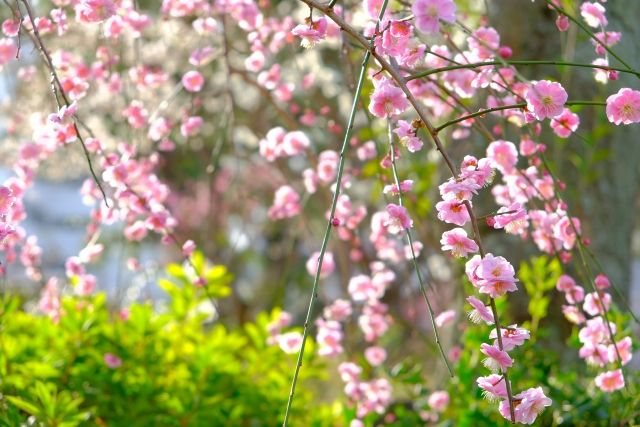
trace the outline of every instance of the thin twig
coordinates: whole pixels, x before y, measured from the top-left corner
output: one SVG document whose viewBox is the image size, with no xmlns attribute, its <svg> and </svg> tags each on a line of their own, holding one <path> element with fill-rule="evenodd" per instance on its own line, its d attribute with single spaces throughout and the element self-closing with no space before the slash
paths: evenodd
<svg viewBox="0 0 640 427">
<path fill-rule="evenodd" d="M 335 188 L 329 216 L 322 243 L 315 275 L 312 287 L 311 296 L 303 328 L 303 334 L 301 346 L 298 355 L 285 412 L 283 427 L 287 427 L 298 379 L 310 326 L 311 318 L 314 306 L 317 299 L 317 291 L 324 257 L 333 225 L 332 224 L 340 193 L 347 149 L 348 148 L 358 103 L 359 99 L 364 83 L 367 67 L 373 47 L 373 39 L 368 49 L 365 54 L 361 65 L 360 72 L 348 122 L 344 137 L 339 159 Z M 380 12 L 375 31 L 377 33 L 380 21 L 384 15 L 389 0 L 384 0 Z M 312 10 L 316 6 L 307 3 Z"/>
<path fill-rule="evenodd" d="M 51 75 L 53 92 L 59 109 L 62 107 L 59 97 L 62 97 L 65 106 L 70 106 L 71 104 L 60 81 L 51 58 L 42 40 L 37 27 L 33 11 L 28 0 L 21 0 L 24 5 L 30 20 L 32 28 L 33 39 L 44 58 Z M 107 196 L 97 175 L 94 169 L 89 152 L 79 129 L 74 116 L 73 124 L 74 130 L 82 147 L 84 155 L 88 164 L 90 172 L 103 197 L 105 205 L 109 207 Z"/>
<path fill-rule="evenodd" d="M 446 366 L 450 376 L 453 377 L 453 373 L 441 343 L 437 325 L 435 321 L 435 314 L 425 289 L 421 271 L 418 264 L 417 259 L 413 245 L 413 238 L 410 229 L 406 228 L 405 232 L 408 244 L 410 249 L 414 268 L 419 284 L 420 291 L 427 305 L 430 319 L 434 333 L 436 345 Z M 394 141 L 392 129 L 392 122 L 388 118 L 388 136 L 390 151 L 390 156 L 392 172 L 398 195 L 398 202 L 399 206 L 403 207 L 403 197 L 400 182 L 397 171 Z M 430 282 L 427 283 L 431 286 Z"/>
<path fill-rule="evenodd" d="M 464 69 L 473 69 L 488 66 L 503 65 L 503 63 L 510 65 L 552 65 L 567 66 L 583 68 L 601 69 L 608 71 L 613 70 L 625 73 L 629 73 L 640 77 L 640 72 L 624 68 L 601 65 L 551 60 L 505 60 L 499 61 L 495 61 L 488 61 L 435 68 L 419 72 L 406 77 L 407 81 L 418 79 L 431 75 L 453 70 Z"/>
</svg>

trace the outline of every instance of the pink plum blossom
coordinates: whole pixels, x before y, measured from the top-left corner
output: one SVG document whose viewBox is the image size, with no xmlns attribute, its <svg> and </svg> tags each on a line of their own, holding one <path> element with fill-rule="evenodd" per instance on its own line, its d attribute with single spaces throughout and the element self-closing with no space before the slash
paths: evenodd
<svg viewBox="0 0 640 427">
<path fill-rule="evenodd" d="M 580 6 L 581 15 L 587 24 L 588 25 L 594 28 L 605 27 L 608 23 L 607 19 L 605 15 L 605 8 L 601 4 L 594 2 L 585 2 Z"/>
<path fill-rule="evenodd" d="M 436 204 L 436 208 L 438 212 L 438 218 L 444 222 L 462 226 L 467 223 L 470 219 L 469 213 L 465 204 L 457 200 L 444 200 L 446 201 L 441 201 Z"/>
<path fill-rule="evenodd" d="M 375 367 L 379 366 L 386 360 L 387 356 L 387 352 L 383 347 L 377 346 L 373 346 L 365 349 L 364 354 L 367 361 L 371 366 Z"/>
<path fill-rule="evenodd" d="M 462 228 L 457 228 L 443 233 L 441 241 L 443 251 L 451 251 L 451 254 L 455 257 L 465 257 L 470 253 L 474 253 L 479 250 L 478 246 L 474 240 L 468 238 L 466 231 Z"/>
<path fill-rule="evenodd" d="M 191 240 L 186 240 L 182 246 L 182 253 L 185 257 L 189 257 L 192 255 L 196 248 L 196 244 Z"/>
<path fill-rule="evenodd" d="M 564 274 L 558 278 L 558 279 L 556 283 L 556 289 L 559 291 L 563 292 L 567 292 L 571 290 L 576 286 L 576 282 L 575 281 L 571 276 Z"/>
<path fill-rule="evenodd" d="M 523 344 L 525 340 L 530 339 L 530 332 L 523 328 L 518 328 L 517 325 L 513 325 L 501 328 L 501 330 L 503 349 L 506 351 L 510 351 L 514 348 Z M 489 336 L 490 339 L 494 339 L 494 345 L 498 345 L 497 334 L 496 329 L 493 329 Z"/>
<path fill-rule="evenodd" d="M 408 22 L 400 20 L 391 20 L 388 24 L 388 29 L 382 33 L 381 38 L 376 38 L 375 45 L 382 52 L 390 56 L 397 57 L 401 57 L 406 51 L 413 32 L 413 26 Z"/>
<path fill-rule="evenodd" d="M 578 325 L 584 323 L 586 319 L 584 315 L 579 308 L 573 305 L 563 305 L 562 308 L 563 313 L 566 319 L 570 322 Z"/>
<path fill-rule="evenodd" d="M 497 168 L 501 173 L 506 174 L 512 172 L 518 160 L 518 152 L 515 144 L 509 141 L 498 140 L 491 142 L 487 148 L 487 158 L 493 162 L 493 166 Z"/>
<path fill-rule="evenodd" d="M 523 136 L 520 143 L 519 148 L 520 154 L 527 157 L 533 155 L 538 151 L 539 147 L 532 139 L 527 136 Z"/>
<path fill-rule="evenodd" d="M 568 138 L 572 133 L 576 131 L 580 123 L 579 116 L 568 109 L 564 108 L 562 113 L 558 116 L 550 120 L 550 125 L 557 136 L 563 138 Z"/>
<path fill-rule="evenodd" d="M 114 369 L 118 368 L 122 365 L 122 361 L 119 357 L 112 353 L 105 353 L 103 357 L 105 363 L 109 368 Z"/>
<path fill-rule="evenodd" d="M 55 277 L 51 277 L 42 290 L 40 299 L 38 303 L 38 307 L 42 313 L 48 316 L 55 321 L 56 321 L 60 318 L 62 310 L 60 291 L 58 288 L 58 279 Z"/>
<path fill-rule="evenodd" d="M 361 274 L 351 278 L 348 285 L 348 291 L 352 299 L 357 302 L 362 301 L 375 300 L 379 299 L 384 295 L 385 287 L 379 283 L 374 283 L 369 276 Z"/>
<path fill-rule="evenodd" d="M 494 401 L 500 399 L 506 399 L 508 395 L 507 394 L 506 383 L 502 375 L 494 374 L 484 377 L 479 377 L 476 381 L 478 385 L 483 391 L 483 396 L 490 401 Z"/>
<path fill-rule="evenodd" d="M 395 116 L 405 111 L 409 105 L 405 95 L 403 91 L 394 85 L 389 81 L 385 80 L 382 82 L 377 84 L 371 97 L 371 101 L 369 105 L 369 110 L 375 117 L 384 118 Z"/>
<path fill-rule="evenodd" d="M 292 34 L 301 38 L 301 46 L 305 48 L 310 48 L 327 36 L 327 20 L 323 16 L 313 21 L 307 17 L 306 23 L 298 25 L 291 31 Z"/>
<path fill-rule="evenodd" d="M 352 306 L 350 301 L 343 299 L 337 299 L 330 305 L 326 307 L 323 312 L 324 317 L 330 320 L 343 321 L 347 319 L 351 315 L 353 311 Z"/>
<path fill-rule="evenodd" d="M 611 303 L 611 298 L 610 294 L 604 292 L 598 293 L 593 292 L 588 294 L 587 294 L 584 300 L 583 308 L 585 312 L 592 316 L 601 315 L 608 311 Z"/>
<path fill-rule="evenodd" d="M 614 353 L 614 359 L 610 359 L 607 345 L 599 344 L 586 343 L 579 351 L 579 356 L 584 359 L 588 364 L 603 367 L 608 363 L 617 359 Z"/>
<path fill-rule="evenodd" d="M 545 395 L 541 387 L 531 388 L 523 392 L 513 396 L 515 409 L 515 422 L 518 423 L 530 425 L 534 423 L 537 417 L 544 409 L 552 404 L 552 400 Z M 509 404 L 508 400 L 503 400 L 500 405 L 499 409 L 504 418 L 508 420 L 511 420 Z"/>
<path fill-rule="evenodd" d="M 478 59 L 483 61 L 492 58 L 500 46 L 500 37 L 498 32 L 494 28 L 488 27 L 480 27 L 473 32 L 473 36 L 468 37 L 467 41 L 469 48 Z"/>
<path fill-rule="evenodd" d="M 599 374 L 595 379 L 595 385 L 605 392 L 612 392 L 624 388 L 625 384 L 624 377 L 621 370 L 618 369 L 613 371 L 609 371 Z"/>
<path fill-rule="evenodd" d="M 10 61 L 15 59 L 16 53 L 18 52 L 18 48 L 16 44 L 12 39 L 8 38 L 0 38 L 0 69 Z"/>
<path fill-rule="evenodd" d="M 489 369 L 496 372 L 499 371 L 503 371 L 512 366 L 513 362 L 512 358 L 508 355 L 506 351 L 501 350 L 496 346 L 483 343 L 481 345 L 481 352 L 488 357 L 482 363 Z"/>
<path fill-rule="evenodd" d="M 517 288 L 515 284 L 517 281 L 513 267 L 506 259 L 500 256 L 497 257 L 488 252 L 482 260 L 477 256 L 467 262 L 467 274 L 472 284 L 479 289 L 479 292 L 488 294 L 493 298 L 501 296 L 508 292 L 514 292 Z"/>
<path fill-rule="evenodd" d="M 568 303 L 573 304 L 577 304 L 583 301 L 584 299 L 585 292 L 583 287 L 577 285 L 565 292 L 565 296 L 567 300 Z"/>
<path fill-rule="evenodd" d="M 605 32 L 599 32 L 595 33 L 595 37 L 596 37 L 598 41 L 590 38 L 590 42 L 595 46 L 595 50 L 598 55 L 606 55 L 606 49 L 601 45 L 603 44 L 610 48 L 614 46 L 621 40 L 622 36 L 621 32 L 607 31 Z"/>
<path fill-rule="evenodd" d="M 199 92 L 202 88 L 204 84 L 204 78 L 200 72 L 192 70 L 184 74 L 182 78 L 182 83 L 185 89 L 190 92 Z"/>
<path fill-rule="evenodd" d="M 12 225 L 5 223 L 0 223 L 0 245 L 4 240 L 4 239 L 11 235 L 15 233 L 16 231 Z"/>
<path fill-rule="evenodd" d="M 493 223 L 493 228 L 498 229 L 504 228 L 509 233 L 516 234 L 520 228 L 526 225 L 526 211 L 518 201 L 506 207 L 502 207 L 497 211 L 497 215 L 492 217 Z M 509 212 L 511 213 L 504 213 Z"/>
<path fill-rule="evenodd" d="M 481 301 L 474 297 L 470 296 L 465 300 L 474 308 L 468 313 L 470 320 L 474 323 L 479 323 L 483 321 L 488 324 L 494 324 L 494 318 L 492 313 L 490 309 L 486 306 Z"/>
<path fill-rule="evenodd" d="M 96 23 L 104 21 L 115 14 L 117 10 L 116 2 L 115 4 L 113 0 L 81 0 L 76 7 L 76 14 L 78 21 L 86 23 Z"/>
<path fill-rule="evenodd" d="M 605 323 L 603 317 L 601 316 L 587 320 L 585 325 L 579 330 L 578 337 L 579 341 L 584 344 L 590 344 L 594 346 L 608 339 L 609 335 L 609 329 Z M 616 327 L 615 323 L 609 322 L 609 326 L 615 335 Z"/>
<path fill-rule="evenodd" d="M 634 90 L 627 88 L 622 88 L 617 93 L 608 97 L 606 101 L 606 114 L 609 121 L 617 125 L 623 124 L 625 125 L 640 122 L 640 91 Z"/>
<path fill-rule="evenodd" d="M 526 93 L 525 97 L 527 102 L 527 109 L 539 120 L 543 120 L 546 118 L 553 118 L 562 114 L 566 102 L 568 98 L 567 93 L 560 83 L 544 80 L 533 83 Z"/>
<path fill-rule="evenodd" d="M 0 215 L 4 215 L 8 214 L 10 209 L 15 203 L 16 199 L 11 189 L 5 186 L 0 186 Z"/>
<path fill-rule="evenodd" d="M 180 129 L 181 134 L 186 138 L 198 134 L 200 129 L 204 123 L 202 117 L 198 116 L 190 116 L 185 118 L 181 124 Z"/>
<path fill-rule="evenodd" d="M 8 37 L 14 37 L 18 35 L 20 28 L 20 21 L 18 20 L 6 19 L 8 20 L 3 21 L 2 26 L 2 32 Z"/>
<path fill-rule="evenodd" d="M 282 144 L 283 153 L 289 156 L 293 156 L 298 155 L 304 153 L 304 150 L 309 147 L 310 141 L 306 134 L 300 131 L 293 131 L 287 133 L 284 137 Z"/>
<path fill-rule="evenodd" d="M 326 150 L 320 153 L 317 166 L 317 176 L 320 181 L 327 183 L 332 182 L 335 178 L 337 173 L 337 169 L 339 158 L 339 154 L 332 150 Z"/>
<path fill-rule="evenodd" d="M 325 278 L 333 272 L 335 268 L 335 263 L 334 258 L 332 252 L 326 251 L 324 255 L 323 261 L 320 273 L 320 278 Z M 318 263 L 319 263 L 320 252 L 318 251 L 312 254 L 309 258 L 306 263 L 306 269 L 309 275 L 314 276 L 316 275 Z"/>
<path fill-rule="evenodd" d="M 406 147 L 408 151 L 413 152 L 411 153 L 418 151 L 422 148 L 423 144 L 421 139 L 416 136 L 416 131 L 410 123 L 404 120 L 399 120 L 397 123 L 397 127 L 392 131 L 398 135 L 400 143 Z"/>
<path fill-rule="evenodd" d="M 318 330 L 316 339 L 319 346 L 318 350 L 318 354 L 322 356 L 333 356 L 343 352 L 343 348 L 341 344 L 343 338 L 343 334 L 341 326 L 339 322 L 331 320 L 327 321 L 320 320 L 317 322 Z"/>
<path fill-rule="evenodd" d="M 611 284 L 608 278 L 605 274 L 598 274 L 596 277 L 594 282 L 597 289 L 602 290 L 609 288 Z"/>
<path fill-rule="evenodd" d="M 444 391 L 435 391 L 428 397 L 428 403 L 431 408 L 437 412 L 443 412 L 449 404 L 450 398 L 448 392 Z"/>
<path fill-rule="evenodd" d="M 449 323 L 455 319 L 455 314 L 456 314 L 455 310 L 446 310 L 437 315 L 435 319 L 435 322 L 438 327 L 442 327 Z"/>
<path fill-rule="evenodd" d="M 301 212 L 300 197 L 296 191 L 290 186 L 285 185 L 278 188 L 275 194 L 273 205 L 269 208 L 268 213 L 269 218 L 273 220 L 278 220 L 292 217 L 299 214 Z"/>
<path fill-rule="evenodd" d="M 297 353 L 300 349 L 302 344 L 302 335 L 298 332 L 289 332 L 282 334 L 278 335 L 277 342 L 281 350 L 285 353 L 289 354 L 293 354 Z"/>
<path fill-rule="evenodd" d="M 359 377 L 362 372 L 362 368 L 354 363 L 350 362 L 342 362 L 338 367 L 338 372 L 343 382 L 355 382 L 359 381 Z"/>
<path fill-rule="evenodd" d="M 405 180 L 400 182 L 400 188 L 398 191 L 398 187 L 396 184 L 386 185 L 383 189 L 384 194 L 398 195 L 400 193 L 406 193 L 412 190 L 413 184 L 413 180 Z"/>
<path fill-rule="evenodd" d="M 618 353 L 620 356 L 620 361 L 622 365 L 626 365 L 632 358 L 633 352 L 632 345 L 632 341 L 631 337 L 626 337 L 621 340 L 617 342 L 615 346 L 610 343 L 607 349 L 608 351 L 609 360 L 614 361 L 618 359 Z"/>
<path fill-rule="evenodd" d="M 439 190 L 443 200 L 456 200 L 461 202 L 467 200 L 471 200 L 481 186 L 476 181 L 472 175 L 464 179 L 461 178 L 457 179 L 451 178 L 439 186 Z"/>
<path fill-rule="evenodd" d="M 75 288 L 75 293 L 80 296 L 87 296 L 94 292 L 96 288 L 97 284 L 97 278 L 94 276 L 89 274 L 85 274 L 78 277 L 78 281 Z"/>
<path fill-rule="evenodd" d="M 388 314 L 388 307 L 383 303 L 375 301 L 370 301 L 363 307 L 361 316 L 358 319 L 358 323 L 360 328 L 364 334 L 365 339 L 368 343 L 374 341 L 385 333 L 389 328 L 391 320 Z"/>
<path fill-rule="evenodd" d="M 386 211 L 387 215 L 386 219 L 383 224 L 391 234 L 397 234 L 404 230 L 413 227 L 413 222 L 410 218 L 406 209 L 402 206 L 391 203 L 387 205 Z"/>
<path fill-rule="evenodd" d="M 417 29 L 424 33 L 431 34 L 439 32 L 439 20 L 449 23 L 455 22 L 457 8 L 453 0 L 416 0 L 412 6 L 412 11 L 414 16 Z"/>
</svg>

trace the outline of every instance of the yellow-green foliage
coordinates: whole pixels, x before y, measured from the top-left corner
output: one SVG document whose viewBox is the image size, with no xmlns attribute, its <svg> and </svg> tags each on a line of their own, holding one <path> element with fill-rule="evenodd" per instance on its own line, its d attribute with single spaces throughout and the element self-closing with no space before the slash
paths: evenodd
<svg viewBox="0 0 640 427">
<path fill-rule="evenodd" d="M 115 426 L 275 426 L 282 419 L 296 356 L 284 354 L 277 346 L 267 346 L 266 325 L 277 313 L 259 315 L 256 322 L 233 331 L 218 322 L 205 321 L 210 315 L 197 309 L 211 299 L 229 296 L 231 277 L 223 266 L 206 267 L 203 257 L 196 256 L 196 267 L 208 283 L 202 288 L 192 286 L 187 270 L 175 264 L 168 267 L 169 278 L 160 283 L 170 296 L 168 311 L 159 314 L 147 303 L 131 305 L 127 320 L 108 310 L 103 293 L 87 298 L 67 296 L 62 299 L 63 314 L 57 323 L 41 314 L 25 312 L 18 298 L 5 295 L 0 302 L 0 426 L 19 426 L 32 416 L 36 425 L 67 427 L 83 425 Z M 294 405 L 296 419 L 302 425 L 326 425 L 330 421 L 319 419 L 320 414 L 329 412 L 313 403 L 309 387 L 299 387 Z M 302 372 L 302 380 L 325 376 L 312 351 L 308 351 Z M 112 353 L 122 360 L 120 367 L 110 368 L 104 361 L 105 353 Z"/>
</svg>

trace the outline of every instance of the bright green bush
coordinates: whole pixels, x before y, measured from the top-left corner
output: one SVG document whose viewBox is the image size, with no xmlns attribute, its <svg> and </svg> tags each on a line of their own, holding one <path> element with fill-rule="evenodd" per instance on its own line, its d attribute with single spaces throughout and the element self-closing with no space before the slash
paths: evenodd
<svg viewBox="0 0 640 427">
<path fill-rule="evenodd" d="M 167 267 L 171 278 L 160 283 L 170 296 L 167 312 L 157 313 L 150 304 L 133 304 L 127 316 L 109 312 L 103 293 L 89 298 L 64 297 L 62 301 L 63 314 L 57 322 L 45 316 L 24 311 L 20 299 L 9 296 L 2 297 L 0 306 L 0 426 L 20 426 L 31 417 L 35 425 L 65 427 L 88 425 L 111 426 L 275 426 L 281 421 L 295 360 L 295 355 L 286 355 L 276 346 L 267 346 L 266 325 L 277 313 L 259 315 L 257 321 L 235 330 L 207 320 L 210 315 L 199 310 L 210 297 L 228 296 L 230 276 L 223 266 L 205 269 L 203 258 L 195 260 L 207 281 L 204 287 L 194 288 L 185 269 L 175 264 Z M 307 411 L 313 397 L 309 387 L 303 386 L 298 389 L 294 409 L 295 417 L 306 425 L 325 425 L 330 422 L 321 418 L 329 411 L 314 402 L 314 411 Z M 318 360 L 310 350 L 304 362 L 303 380 L 326 376 Z M 120 359 L 121 366 L 109 367 L 104 359 L 108 352 Z"/>
</svg>

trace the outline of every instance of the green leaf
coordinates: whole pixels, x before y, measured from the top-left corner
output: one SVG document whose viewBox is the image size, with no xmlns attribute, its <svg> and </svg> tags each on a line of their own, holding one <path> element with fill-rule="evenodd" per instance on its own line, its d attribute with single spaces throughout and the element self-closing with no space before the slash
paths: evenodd
<svg viewBox="0 0 640 427">
<path fill-rule="evenodd" d="M 24 400 L 16 396 L 6 396 L 6 399 L 14 405 L 24 411 L 32 415 L 37 416 L 40 412 L 39 407 L 33 403 Z"/>
</svg>

